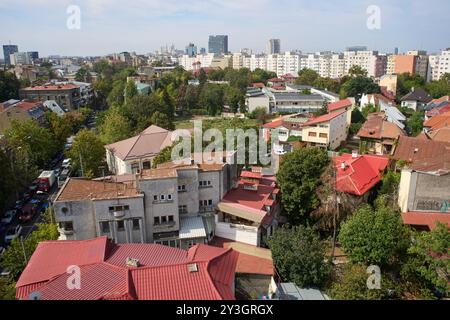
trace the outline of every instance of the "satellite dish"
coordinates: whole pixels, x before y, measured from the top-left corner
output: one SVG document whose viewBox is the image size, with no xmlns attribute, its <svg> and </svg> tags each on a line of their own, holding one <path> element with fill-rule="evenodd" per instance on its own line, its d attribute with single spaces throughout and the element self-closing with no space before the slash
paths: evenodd
<svg viewBox="0 0 450 320">
<path fill-rule="evenodd" d="M 41 292 L 37 291 L 33 292 L 31 292 L 28 297 L 28 300 L 41 300 Z"/>
</svg>

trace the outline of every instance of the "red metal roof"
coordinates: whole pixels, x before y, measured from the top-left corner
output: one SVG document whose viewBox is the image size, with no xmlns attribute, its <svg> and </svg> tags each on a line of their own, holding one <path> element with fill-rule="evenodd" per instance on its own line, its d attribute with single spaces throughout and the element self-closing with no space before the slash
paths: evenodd
<svg viewBox="0 0 450 320">
<path fill-rule="evenodd" d="M 272 78 L 267 81 L 269 82 L 275 83 L 278 82 L 283 82 L 285 81 L 279 78 Z"/>
<path fill-rule="evenodd" d="M 343 108 L 350 107 L 353 105 L 351 101 L 349 99 L 345 99 L 337 102 L 331 103 L 328 104 L 328 111 L 330 112 L 338 110 Z"/>
<path fill-rule="evenodd" d="M 314 118 L 303 124 L 301 125 L 303 126 L 307 126 L 320 123 L 327 122 L 333 119 L 346 112 L 346 110 L 339 110 L 337 111 L 331 112 L 327 114 Z"/>
<path fill-rule="evenodd" d="M 241 173 L 241 177 L 243 178 L 260 179 L 262 176 L 263 175 L 259 172 L 246 171 L 242 171 Z"/>
<path fill-rule="evenodd" d="M 368 191 L 380 181 L 382 176 L 382 173 L 387 166 L 389 161 L 388 157 L 372 155 L 363 155 L 355 158 L 350 154 L 343 154 L 333 159 L 337 172 L 336 185 L 336 189 L 340 191 L 360 196 L 364 195 Z"/>
<path fill-rule="evenodd" d="M 450 213 L 426 212 L 414 212 L 410 211 L 408 212 L 402 213 L 402 218 L 404 223 L 410 225 L 423 226 L 427 226 L 431 230 L 435 228 L 437 221 L 441 223 L 446 224 L 450 227 Z"/>
<path fill-rule="evenodd" d="M 61 300 L 65 299 L 76 300 L 97 300 L 101 299 L 112 300 L 187 300 L 234 299 L 234 294 L 232 290 L 238 255 L 235 251 L 200 245 L 192 247 L 189 251 L 153 244 L 131 244 L 117 245 L 108 241 L 106 236 L 92 240 L 78 241 L 53 241 L 40 243 L 16 285 L 16 298 L 25 300 L 32 291 L 40 291 L 42 300 Z M 71 275 L 66 268 L 73 265 L 79 266 L 81 273 L 81 289 L 69 290 L 66 284 Z M 139 259 L 140 267 L 136 268 L 126 267 L 124 260 L 128 257 Z M 189 264 L 196 264 L 198 272 L 189 272 Z"/>
<path fill-rule="evenodd" d="M 280 119 L 278 120 L 264 124 L 263 126 L 264 128 L 268 128 L 273 129 L 279 127 L 283 125 L 283 119 Z"/>
</svg>

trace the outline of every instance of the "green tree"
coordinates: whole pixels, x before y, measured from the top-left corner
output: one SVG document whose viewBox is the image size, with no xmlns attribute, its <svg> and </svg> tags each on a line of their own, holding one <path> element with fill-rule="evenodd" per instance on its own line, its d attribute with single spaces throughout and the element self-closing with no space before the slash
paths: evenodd
<svg viewBox="0 0 450 320">
<path fill-rule="evenodd" d="M 397 75 L 397 98 L 398 100 L 408 93 L 413 89 L 411 88 L 425 88 L 425 79 L 419 75 L 417 74 L 404 73 L 402 74 Z"/>
<path fill-rule="evenodd" d="M 128 119 L 123 116 L 119 111 L 117 107 L 112 107 L 106 114 L 101 126 L 99 128 L 102 143 L 108 144 L 112 143 L 129 138 L 132 134 L 132 132 Z"/>
<path fill-rule="evenodd" d="M 225 95 L 224 100 L 225 98 L 225 103 L 229 105 L 231 109 L 232 112 L 234 113 L 238 112 L 239 108 L 239 104 L 243 96 L 242 92 L 237 88 L 229 86 L 227 86 L 225 91 Z"/>
<path fill-rule="evenodd" d="M 423 110 L 417 110 L 419 111 L 415 111 L 407 121 L 407 127 L 411 133 L 412 136 L 416 136 L 420 134 L 422 132 L 424 119 L 425 114 Z"/>
<path fill-rule="evenodd" d="M 277 77 L 277 73 L 268 71 L 258 68 L 251 73 L 251 81 L 254 83 L 262 83 L 267 84 L 267 81 L 270 79 L 275 78 Z"/>
<path fill-rule="evenodd" d="M 94 177 L 99 172 L 99 168 L 103 162 L 105 151 L 103 144 L 98 136 L 92 131 L 87 129 L 83 129 L 78 132 L 74 139 L 72 147 L 67 154 L 72 160 L 74 170 L 79 172 L 86 177 Z"/>
<path fill-rule="evenodd" d="M 68 117 L 65 115 L 61 117 L 50 111 L 46 112 L 46 118 L 48 123 L 48 127 L 52 134 L 54 138 L 57 145 L 57 150 L 62 150 L 67 138 L 72 134 L 74 128 Z"/>
<path fill-rule="evenodd" d="M 161 104 L 166 115 L 168 119 L 168 125 L 169 129 L 173 129 L 173 123 L 175 111 L 174 102 L 168 91 L 164 89 L 160 94 L 161 100 Z"/>
<path fill-rule="evenodd" d="M 379 93 L 380 89 L 378 85 L 370 78 L 362 76 L 354 76 L 356 77 L 351 77 L 343 83 L 341 87 L 340 94 L 342 98 L 351 97 L 355 97 L 357 103 L 358 103 L 362 95 L 368 93 Z"/>
<path fill-rule="evenodd" d="M 366 69 L 363 69 L 361 66 L 357 65 L 353 65 L 353 66 L 349 68 L 348 73 L 350 77 L 362 77 L 366 78 L 368 74 Z"/>
<path fill-rule="evenodd" d="M 121 106 L 124 102 L 124 95 L 126 84 L 126 82 L 119 80 L 117 80 L 113 82 L 112 88 L 108 96 L 107 101 L 109 105 L 111 105 L 115 103 Z"/>
<path fill-rule="evenodd" d="M 450 261 L 449 257 L 450 239 L 450 234 L 446 224 L 437 223 L 436 227 L 430 232 L 415 233 L 411 247 L 408 250 L 408 257 L 407 262 L 403 264 L 401 273 L 403 278 L 408 281 L 418 284 L 422 292 L 425 289 L 429 291 L 439 290 L 443 295 L 448 297 L 450 293 L 450 283 L 449 279 Z"/>
<path fill-rule="evenodd" d="M 2 70 L 0 70 L 0 101 L 5 101 L 11 99 L 18 99 L 19 96 L 20 82 L 16 77 L 14 73 L 6 72 Z"/>
<path fill-rule="evenodd" d="M 172 129 L 173 126 L 167 115 L 158 111 L 155 111 L 152 116 L 151 119 L 151 123 L 162 128 L 168 129 Z"/>
<path fill-rule="evenodd" d="M 36 166 L 43 167 L 51 158 L 54 154 L 57 148 L 56 147 L 54 137 L 49 129 L 41 127 L 33 120 L 29 119 L 29 120 L 20 122 L 15 120 L 13 120 L 11 128 L 6 131 L 5 135 L 11 145 L 16 148 L 20 148 L 29 151 L 29 161 Z"/>
<path fill-rule="evenodd" d="M 319 77 L 319 74 L 315 71 L 311 69 L 305 68 L 301 70 L 300 70 L 298 74 L 299 76 L 296 80 L 296 84 L 313 86 L 315 82 Z"/>
<path fill-rule="evenodd" d="M 404 225 L 400 215 L 394 208 L 383 202 L 381 197 L 375 209 L 368 205 L 363 205 L 356 211 L 354 215 L 342 224 L 339 236 L 339 240 L 345 253 L 347 253 L 351 261 L 357 263 L 364 263 L 368 265 L 375 264 L 382 266 L 386 265 L 393 264 L 403 255 L 404 255 L 409 244 L 409 234 L 408 229 Z"/>
<path fill-rule="evenodd" d="M 143 95 L 139 95 L 132 98 L 123 105 L 122 110 L 123 115 L 127 118 L 130 124 L 131 128 L 135 128 L 135 133 L 140 133 L 151 124 L 151 117 L 155 111 L 164 109 L 161 103 L 161 98 L 155 93 L 150 94 L 152 95 L 147 96 Z"/>
<path fill-rule="evenodd" d="M 444 73 L 446 74 L 442 75 L 439 81 L 432 81 L 426 84 L 426 89 L 429 94 L 434 98 L 441 98 L 439 97 L 450 95 L 450 73 Z"/>
<path fill-rule="evenodd" d="M 386 199 L 387 198 L 392 205 L 396 204 L 398 190 L 399 182 L 400 184 L 401 173 L 395 171 L 389 170 L 383 175 L 382 182 L 382 184 L 379 191 L 379 195 L 383 195 Z"/>
<path fill-rule="evenodd" d="M 90 83 L 92 79 L 89 68 L 85 67 L 81 67 L 76 73 L 75 76 L 75 80 L 77 81 L 84 82 L 88 82 Z"/>
<path fill-rule="evenodd" d="M 330 272 L 330 266 L 326 261 L 326 245 L 312 229 L 302 226 L 295 226 L 291 228 L 284 226 L 275 231 L 272 237 L 269 238 L 269 246 L 271 250 L 275 267 L 282 278 L 286 281 L 291 281 L 301 287 L 321 286 L 327 278 Z"/>
<path fill-rule="evenodd" d="M 381 289 L 369 289 L 367 286 L 367 280 L 369 275 L 366 271 L 367 267 L 360 264 L 346 264 L 343 268 L 342 272 L 336 281 L 334 281 L 329 291 L 331 298 L 335 300 L 379 300 L 389 298 L 388 288 L 395 288 L 389 280 L 382 275 L 381 280 Z"/>
<path fill-rule="evenodd" d="M 327 165 L 329 161 L 326 151 L 318 148 L 300 148 L 291 153 L 286 154 L 281 162 L 279 171 L 277 175 L 277 181 L 280 186 L 282 195 L 282 205 L 292 224 L 297 224 L 305 220 L 308 216 L 310 212 L 317 208 L 319 202 L 315 192 L 316 188 L 320 185 L 320 176 Z"/>
<path fill-rule="evenodd" d="M 8 247 L 2 258 L 2 266 L 11 273 L 11 278 L 15 279 L 23 270 L 37 246 L 40 242 L 48 240 L 57 240 L 59 236 L 56 224 L 38 223 L 37 226 L 37 230 L 33 231 L 28 238 L 21 240 L 18 238 L 14 239 Z"/>
<path fill-rule="evenodd" d="M 16 292 L 15 287 L 15 283 L 9 279 L 5 278 L 0 278 L 0 300 L 15 300 L 15 294 Z"/>
<path fill-rule="evenodd" d="M 133 79 L 129 79 L 125 87 L 125 91 L 124 95 L 125 101 L 127 101 L 137 95 L 138 95 L 138 91 L 135 83 Z"/>
<path fill-rule="evenodd" d="M 153 159 L 152 164 L 153 168 L 157 168 L 158 165 L 171 161 L 171 158 L 173 146 L 169 146 L 165 148 Z"/>
<path fill-rule="evenodd" d="M 213 84 L 208 84 L 204 86 L 200 96 L 200 102 L 201 106 L 207 110 L 209 115 L 214 116 L 220 113 L 222 109 L 224 102 L 224 94 L 221 86 Z"/>
<path fill-rule="evenodd" d="M 263 107 L 259 107 L 255 109 L 249 114 L 249 118 L 252 119 L 256 119 L 259 125 L 260 124 L 265 124 L 267 121 L 269 117 L 269 116 L 266 109 Z"/>
</svg>

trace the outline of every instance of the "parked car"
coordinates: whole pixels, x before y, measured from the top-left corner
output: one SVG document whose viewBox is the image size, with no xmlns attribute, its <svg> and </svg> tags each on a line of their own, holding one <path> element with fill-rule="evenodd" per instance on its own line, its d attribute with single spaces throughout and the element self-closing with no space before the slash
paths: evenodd
<svg viewBox="0 0 450 320">
<path fill-rule="evenodd" d="M 17 210 L 10 210 L 6 212 L 1 220 L 2 225 L 3 224 L 8 225 L 13 221 L 17 214 Z"/>
<path fill-rule="evenodd" d="M 18 226 L 12 226 L 6 230 L 4 241 L 7 243 L 9 243 L 15 239 L 20 236 L 22 230 L 22 226 L 20 225 L 16 225 Z"/>
<path fill-rule="evenodd" d="M 39 202 L 34 202 L 33 204 L 30 200 L 30 202 L 23 206 L 22 213 L 20 214 L 19 219 L 22 223 L 25 223 L 31 220 L 39 210 Z"/>
<path fill-rule="evenodd" d="M 15 205 L 14 209 L 19 210 L 21 210 L 24 204 L 24 201 L 22 200 L 17 200 L 15 204 Z"/>
<path fill-rule="evenodd" d="M 68 159 L 64 159 L 62 163 L 62 166 L 60 166 L 64 169 L 66 169 L 70 167 L 71 163 L 71 159 L 69 157 Z"/>
</svg>

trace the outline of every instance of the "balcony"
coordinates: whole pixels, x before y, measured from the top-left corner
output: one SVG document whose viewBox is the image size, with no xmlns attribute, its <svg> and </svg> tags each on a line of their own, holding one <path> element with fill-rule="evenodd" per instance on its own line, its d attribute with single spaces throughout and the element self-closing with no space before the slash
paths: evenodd
<svg viewBox="0 0 450 320">
<path fill-rule="evenodd" d="M 165 199 L 167 200 L 153 200 L 153 202 L 151 203 L 156 204 L 166 204 L 173 203 L 174 201 L 173 199 L 169 200 Z"/>
<path fill-rule="evenodd" d="M 158 224 L 154 224 L 154 231 L 157 232 L 165 232 L 167 230 L 174 228 L 176 225 L 175 221 L 173 221 L 171 222 L 162 223 Z"/>
<path fill-rule="evenodd" d="M 68 236 L 73 235 L 74 233 L 73 229 L 68 229 L 70 230 L 62 228 L 58 228 L 58 232 L 63 235 Z"/>
</svg>

